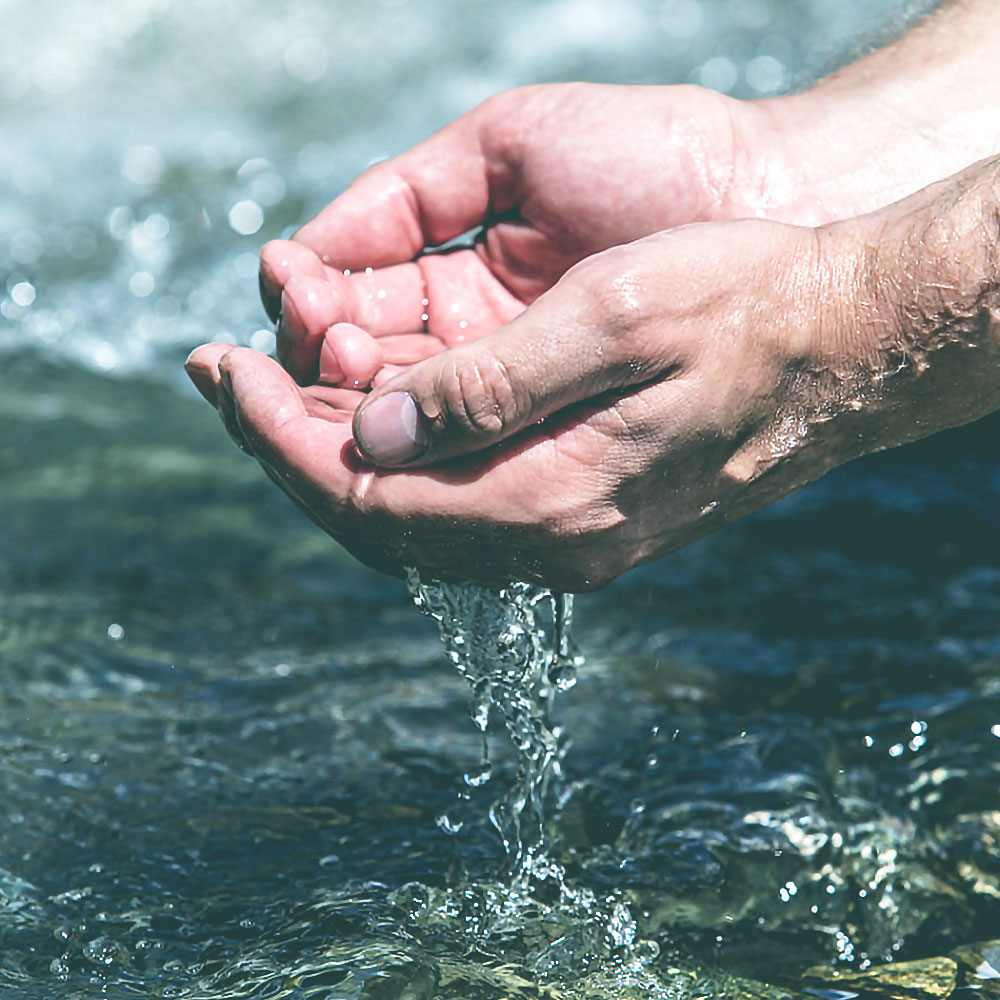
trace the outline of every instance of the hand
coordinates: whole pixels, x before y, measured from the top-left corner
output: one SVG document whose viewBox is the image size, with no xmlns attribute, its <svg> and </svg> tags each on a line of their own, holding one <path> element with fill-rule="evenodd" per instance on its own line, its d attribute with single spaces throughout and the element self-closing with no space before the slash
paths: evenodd
<svg viewBox="0 0 1000 1000">
<path fill-rule="evenodd" d="M 762 109 L 697 87 L 618 87 L 577 84 L 527 88 L 496 96 L 404 155 L 370 169 L 289 241 L 274 241 L 261 254 L 261 292 L 271 318 L 279 316 L 278 357 L 300 382 L 322 381 L 361 388 L 385 365 L 401 366 L 498 328 L 554 284 L 569 267 L 591 254 L 681 223 L 751 214 L 740 181 L 745 175 L 757 184 L 757 149 L 766 147 L 772 126 Z M 446 254 L 422 255 L 422 251 L 482 225 L 476 247 Z"/>
<path fill-rule="evenodd" d="M 586 590 L 779 498 L 849 458 L 979 416 L 1000 405 L 997 323 L 982 284 L 997 250 L 988 226 L 998 167 L 989 163 L 874 215 L 814 230 L 754 221 L 691 226 L 589 257 L 501 331 L 417 364 L 372 393 L 355 412 L 356 436 L 366 455 L 394 462 L 428 463 L 427 468 L 379 469 L 358 460 L 343 412 L 333 422 L 315 409 L 311 389 L 301 389 L 273 362 L 254 352 L 217 346 L 196 351 L 189 364 L 197 381 L 229 411 L 252 452 L 321 525 L 364 560 L 385 569 L 408 563 L 449 578 L 495 581 L 522 577 L 567 590 Z M 966 234 L 958 252 L 952 233 Z"/>
<path fill-rule="evenodd" d="M 698 87 L 621 87 L 578 84 L 532 87 L 497 95 L 406 154 L 367 171 L 290 241 L 274 241 L 262 251 L 261 290 L 272 319 L 280 315 L 278 356 L 299 381 L 364 387 L 387 365 L 387 372 L 496 329 L 554 284 L 571 265 L 592 254 L 671 227 L 701 221 L 754 217 L 815 225 L 886 205 L 994 150 L 994 97 L 978 91 L 980 49 L 991 59 L 1000 23 L 987 0 L 952 6 L 904 39 L 802 94 L 756 102 L 737 101 Z M 421 255 L 424 247 L 440 243 L 482 226 L 477 247 L 445 255 Z M 965 37 L 972 31 L 985 43 L 974 49 Z"/>
</svg>

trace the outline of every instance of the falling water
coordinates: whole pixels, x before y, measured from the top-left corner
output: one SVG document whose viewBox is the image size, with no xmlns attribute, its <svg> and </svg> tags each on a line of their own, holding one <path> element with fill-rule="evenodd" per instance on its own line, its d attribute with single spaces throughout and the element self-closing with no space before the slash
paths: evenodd
<svg viewBox="0 0 1000 1000">
<path fill-rule="evenodd" d="M 472 688 L 471 717 L 483 736 L 483 752 L 479 772 L 464 777 L 473 787 L 487 783 L 491 773 L 487 728 L 492 712 L 499 712 L 518 755 L 515 781 L 491 807 L 489 818 L 501 837 L 509 866 L 502 883 L 479 883 L 449 890 L 438 900 L 423 899 L 418 909 L 439 919 L 458 920 L 478 935 L 520 938 L 526 964 L 542 974 L 564 968 L 569 961 L 579 966 L 612 957 L 619 968 L 634 974 L 658 955 L 655 943 L 637 941 L 635 920 L 619 892 L 600 899 L 587 888 L 570 885 L 548 834 L 546 807 L 560 800 L 561 762 L 567 748 L 562 730 L 551 723 L 551 705 L 556 693 L 573 687 L 582 658 L 575 654 L 571 641 L 572 597 L 525 583 L 513 583 L 499 589 L 421 581 L 416 571 L 408 570 L 407 581 L 417 607 L 437 622 L 446 653 Z M 447 829 L 456 829 L 446 816 L 438 822 Z"/>
<path fill-rule="evenodd" d="M 553 871 L 546 849 L 545 800 L 561 777 L 560 764 L 565 748 L 560 728 L 550 725 L 550 711 L 554 694 L 575 684 L 578 661 L 569 644 L 573 597 L 517 582 L 499 590 L 422 582 L 412 569 L 407 578 L 417 607 L 438 622 L 446 653 L 473 689 L 471 715 L 484 740 L 479 772 L 464 777 L 471 786 L 484 785 L 492 773 L 486 732 L 492 709 L 499 712 L 518 754 L 516 778 L 512 787 L 492 807 L 489 818 L 499 833 L 511 864 L 511 876 L 517 886 L 525 889 L 533 878 L 546 879 Z"/>
</svg>

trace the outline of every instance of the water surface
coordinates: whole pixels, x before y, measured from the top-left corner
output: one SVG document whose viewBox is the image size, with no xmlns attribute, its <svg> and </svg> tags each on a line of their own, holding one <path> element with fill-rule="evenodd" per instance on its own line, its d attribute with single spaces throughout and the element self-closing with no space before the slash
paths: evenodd
<svg viewBox="0 0 1000 1000">
<path fill-rule="evenodd" d="M 255 247 L 309 214 L 370 160 L 400 149 L 497 88 L 537 79 L 696 80 L 746 95 L 803 80 L 900 16 L 886 3 L 349 3 L 243 4 L 14 2 L 0 6 L 0 102 L 7 127 L 0 157 L 0 352 L 0 993 L 26 1000 L 146 997 L 486 997 L 542 995 L 524 974 L 527 940 L 501 945 L 426 918 L 433 893 L 494 877 L 505 861 L 487 809 L 512 774 L 513 755 L 498 735 L 492 781 L 470 787 L 482 751 L 462 680 L 442 655 L 433 624 L 416 614 L 401 583 L 362 570 L 304 520 L 227 441 L 214 415 L 184 387 L 177 365 L 191 345 L 217 335 L 268 348 L 270 335 L 255 299 Z M 718 995 L 731 975 L 791 987 L 807 966 L 912 960 L 1000 934 L 1000 680 L 999 424 L 990 421 L 841 470 L 790 500 L 577 603 L 577 638 L 588 659 L 577 685 L 556 700 L 556 719 L 572 740 L 563 763 L 568 793 L 548 832 L 570 879 L 601 897 L 618 893 L 661 954 L 654 967 L 679 995 L 698 986 L 669 970 L 698 970 Z M 556 995 L 614 995 L 626 990 L 571 967 Z"/>
</svg>

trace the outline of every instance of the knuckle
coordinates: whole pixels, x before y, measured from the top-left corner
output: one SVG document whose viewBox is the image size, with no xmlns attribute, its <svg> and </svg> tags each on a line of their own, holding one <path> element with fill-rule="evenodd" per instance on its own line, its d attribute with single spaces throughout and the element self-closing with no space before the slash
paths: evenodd
<svg viewBox="0 0 1000 1000">
<path fill-rule="evenodd" d="M 600 332 L 604 362 L 610 364 L 627 364 L 648 361 L 652 345 L 649 338 L 650 322 L 663 307 L 651 297 L 649 280 L 645 270 L 626 248 L 614 248 L 573 268 L 572 277 L 583 303 L 583 312 L 589 325 Z"/>
<path fill-rule="evenodd" d="M 442 406 L 441 420 L 471 436 L 500 436 L 516 428 L 519 415 L 523 410 L 512 376 L 506 365 L 495 355 L 458 351 L 443 365 L 439 377 L 439 387 Z"/>
<path fill-rule="evenodd" d="M 618 334 L 626 333 L 634 322 L 642 313 L 641 303 L 642 289 L 641 281 L 634 272 L 620 272 L 605 275 L 595 286 L 593 292 L 594 305 L 609 331 Z"/>
</svg>

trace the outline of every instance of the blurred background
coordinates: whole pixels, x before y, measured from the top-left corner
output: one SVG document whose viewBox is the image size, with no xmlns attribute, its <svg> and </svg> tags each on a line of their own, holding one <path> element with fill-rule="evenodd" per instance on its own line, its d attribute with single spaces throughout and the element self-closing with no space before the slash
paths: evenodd
<svg viewBox="0 0 1000 1000">
<path fill-rule="evenodd" d="M 256 249 L 310 216 L 369 163 L 401 151 L 497 90 L 532 82 L 579 79 L 652 83 L 694 82 L 745 97 L 765 96 L 802 83 L 903 21 L 899 0 L 848 3 L 813 0 L 547 0 L 543 2 L 355 0 L 296 0 L 278 5 L 250 0 L 131 0 L 127 1 L 4 0 L 0 5 L 0 103 L 4 123 L 0 271 L 4 279 L 0 349 L 36 348 L 48 359 L 66 359 L 100 372 L 178 380 L 176 363 L 193 344 L 223 335 L 247 344 L 266 323 L 255 301 Z M 265 330 L 255 346 L 270 342 Z"/>
<path fill-rule="evenodd" d="M 524 944 L 476 946 L 460 926 L 421 925 L 408 884 L 438 890 L 495 872 L 502 857 L 485 815 L 510 762 L 497 738 L 498 776 L 481 790 L 461 782 L 480 753 L 462 685 L 399 584 L 358 567 L 300 516 L 228 442 L 215 416 L 187 386 L 180 365 L 189 348 L 213 338 L 270 350 L 274 336 L 256 299 L 256 248 L 307 219 L 369 163 L 400 151 L 497 90 L 537 81 L 694 82 L 749 99 L 798 87 L 900 29 L 920 8 L 890 0 L 298 0 L 277 4 L 252 0 L 0 0 L 0 993 L 16 998 L 538 996 L 497 970 L 527 970 Z M 1000 681 L 1000 428 L 995 420 L 841 470 L 786 502 L 579 601 L 578 639 L 589 663 L 557 712 L 573 743 L 565 764 L 571 792 L 553 827 L 575 884 L 626 894 L 643 936 L 661 945 L 661 964 L 787 984 L 816 962 L 863 970 L 872 962 L 925 957 L 1000 932 Z M 560 996 L 627 995 L 574 983 L 583 971 L 563 968 Z"/>
</svg>

